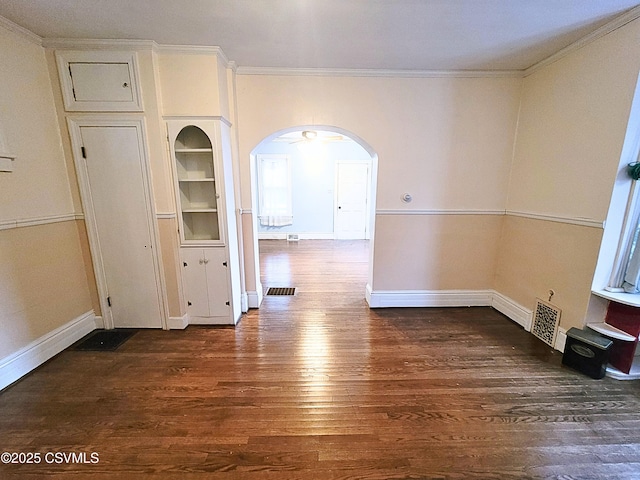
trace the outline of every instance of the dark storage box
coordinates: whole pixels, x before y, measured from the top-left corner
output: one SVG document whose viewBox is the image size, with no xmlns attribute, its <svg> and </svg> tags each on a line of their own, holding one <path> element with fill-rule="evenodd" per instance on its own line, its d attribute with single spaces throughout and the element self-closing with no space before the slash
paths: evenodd
<svg viewBox="0 0 640 480">
<path fill-rule="evenodd" d="M 567 333 L 567 337 L 562 362 L 565 365 L 575 369 L 595 379 L 602 379 L 605 375 L 610 351 L 613 341 L 590 330 L 582 330 L 575 328 L 571 328 Z"/>
</svg>

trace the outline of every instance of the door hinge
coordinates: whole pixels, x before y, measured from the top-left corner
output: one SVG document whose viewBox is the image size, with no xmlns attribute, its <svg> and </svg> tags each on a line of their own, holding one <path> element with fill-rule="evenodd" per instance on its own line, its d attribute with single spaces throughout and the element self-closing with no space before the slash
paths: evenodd
<svg viewBox="0 0 640 480">
<path fill-rule="evenodd" d="M 87 158 L 86 155 L 86 150 L 84 146 L 82 146 L 81 149 L 82 157 L 86 159 Z"/>
<path fill-rule="evenodd" d="M 110 297 L 111 296 L 107 297 L 107 302 L 109 307 L 111 307 L 112 306 Z"/>
</svg>

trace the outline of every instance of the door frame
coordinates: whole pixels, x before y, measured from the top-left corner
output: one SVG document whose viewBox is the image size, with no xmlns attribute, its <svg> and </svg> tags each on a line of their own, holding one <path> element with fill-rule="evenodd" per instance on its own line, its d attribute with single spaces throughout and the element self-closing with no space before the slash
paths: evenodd
<svg viewBox="0 0 640 480">
<path fill-rule="evenodd" d="M 86 164 L 83 160 L 81 127 L 134 127 L 136 130 L 141 161 L 142 185 L 149 230 L 155 276 L 154 277 L 161 320 L 161 328 L 168 331 L 168 301 L 166 295 L 166 285 L 162 268 L 158 226 L 157 225 L 148 153 L 145 118 L 141 116 L 113 117 L 69 116 L 67 122 L 76 172 L 87 232 L 104 329 L 115 329 L 111 310 L 108 303 L 108 295 L 106 277 L 93 205 L 93 201 Z"/>
<path fill-rule="evenodd" d="M 370 230 L 372 213 L 371 208 L 372 178 L 372 160 L 336 160 L 335 165 L 335 170 L 334 205 L 334 238 L 339 238 L 336 234 L 336 230 L 338 211 L 338 205 L 339 193 L 338 189 L 339 185 L 339 165 L 352 164 L 358 164 L 367 165 L 367 186 L 365 212 L 365 239 L 370 241 Z"/>
</svg>

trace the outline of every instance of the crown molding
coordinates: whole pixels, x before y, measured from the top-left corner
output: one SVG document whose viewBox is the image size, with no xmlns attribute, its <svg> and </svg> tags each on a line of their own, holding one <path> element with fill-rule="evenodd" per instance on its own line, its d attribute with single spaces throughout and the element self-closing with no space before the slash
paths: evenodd
<svg viewBox="0 0 640 480">
<path fill-rule="evenodd" d="M 523 71 L 523 76 L 526 77 L 572 53 L 593 42 L 609 34 L 635 20 L 640 18 L 640 6 L 636 6 L 596 30 L 539 62 L 529 67 Z"/>
<path fill-rule="evenodd" d="M 160 53 L 190 55 L 215 55 L 219 57 L 227 68 L 231 63 L 226 55 L 219 46 L 209 46 L 187 45 L 165 45 L 155 44 L 155 50 Z"/>
<path fill-rule="evenodd" d="M 85 39 L 63 38 L 45 38 L 42 43 L 45 48 L 76 50 L 112 50 L 123 49 L 146 50 L 152 50 L 158 47 L 155 41 L 147 40 L 117 39 Z"/>
<path fill-rule="evenodd" d="M 4 17 L 0 16 L 0 26 L 7 30 L 17 34 L 22 37 L 26 40 L 30 42 L 39 46 L 43 46 L 43 38 L 34 33 L 27 29 L 19 25 Z"/>
<path fill-rule="evenodd" d="M 281 76 L 319 76 L 342 77 L 379 77 L 402 78 L 501 78 L 519 78 L 523 76 L 523 71 L 519 70 L 386 70 L 364 69 L 340 69 L 318 68 L 289 68 L 255 67 L 239 66 L 237 69 L 237 75 L 258 75 Z"/>
</svg>

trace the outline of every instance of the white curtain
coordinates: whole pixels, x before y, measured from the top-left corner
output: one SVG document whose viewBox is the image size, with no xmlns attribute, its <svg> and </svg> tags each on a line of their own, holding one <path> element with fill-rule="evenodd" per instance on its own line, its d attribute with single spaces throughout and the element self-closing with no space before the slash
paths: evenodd
<svg viewBox="0 0 640 480">
<path fill-rule="evenodd" d="M 272 226 L 279 227 L 293 224 L 292 203 L 291 174 L 289 160 L 288 156 L 262 155 L 258 157 L 259 163 L 259 195 L 260 205 L 259 218 L 261 226 Z"/>
</svg>

